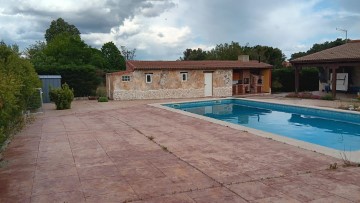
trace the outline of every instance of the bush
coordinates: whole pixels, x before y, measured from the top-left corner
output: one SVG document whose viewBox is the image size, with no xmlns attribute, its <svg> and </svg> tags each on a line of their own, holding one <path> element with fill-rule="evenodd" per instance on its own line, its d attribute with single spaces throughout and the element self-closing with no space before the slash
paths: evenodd
<svg viewBox="0 0 360 203">
<path fill-rule="evenodd" d="M 55 102 L 56 108 L 57 110 L 70 109 L 71 107 L 71 102 L 73 101 L 74 97 L 73 90 L 69 88 L 69 87 L 66 83 L 64 84 L 63 84 L 61 88 L 59 88 L 51 89 L 49 93 L 50 99 L 53 102 Z"/>
<path fill-rule="evenodd" d="M 330 94 L 328 94 L 323 96 L 320 98 L 323 100 L 334 100 L 333 96 Z"/>
<path fill-rule="evenodd" d="M 101 97 L 107 97 L 106 87 L 104 86 L 99 86 L 96 91 L 96 96 Z"/>
<path fill-rule="evenodd" d="M 99 97 L 98 100 L 98 102 L 108 102 L 108 98 L 106 97 Z"/>
<path fill-rule="evenodd" d="M 322 98 L 318 95 L 315 95 L 310 92 L 302 92 L 297 94 L 295 93 L 291 93 L 286 95 L 286 97 L 293 98 L 309 99 L 318 99 Z"/>
</svg>

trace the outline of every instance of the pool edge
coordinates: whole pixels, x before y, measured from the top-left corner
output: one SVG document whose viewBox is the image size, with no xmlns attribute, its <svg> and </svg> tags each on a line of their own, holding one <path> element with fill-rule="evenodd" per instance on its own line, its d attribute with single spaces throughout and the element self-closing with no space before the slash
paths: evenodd
<svg viewBox="0 0 360 203">
<path fill-rule="evenodd" d="M 214 98 L 195 100 L 193 99 L 188 101 L 174 102 L 168 102 L 148 104 L 150 106 L 167 110 L 173 112 L 182 114 L 188 116 L 224 126 L 232 128 L 237 130 L 249 132 L 249 133 L 265 138 L 270 139 L 304 149 L 326 155 L 340 159 L 343 159 L 345 154 L 349 161 L 360 163 L 360 150 L 352 151 L 344 151 L 333 149 L 310 143 L 267 132 L 243 126 L 227 122 L 204 116 L 196 114 L 165 106 L 163 105 L 166 104 L 182 103 L 191 102 L 196 102 L 216 100 L 231 99 L 236 99 L 241 100 L 261 102 L 265 103 L 278 104 L 290 106 L 310 108 L 348 113 L 350 113 L 340 109 L 335 109 L 324 107 L 297 105 L 286 104 L 278 102 L 266 101 L 262 101 L 257 99 L 237 98 L 230 97 L 226 98 Z"/>
</svg>

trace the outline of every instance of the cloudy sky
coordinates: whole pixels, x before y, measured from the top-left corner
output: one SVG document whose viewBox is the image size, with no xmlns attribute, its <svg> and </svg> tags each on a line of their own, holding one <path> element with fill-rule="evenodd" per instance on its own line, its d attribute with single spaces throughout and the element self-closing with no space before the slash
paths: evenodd
<svg viewBox="0 0 360 203">
<path fill-rule="evenodd" d="M 23 49 L 39 40 L 44 42 L 44 33 L 52 21 L 60 17 L 80 30 L 82 39 L 91 46 L 100 48 L 105 42 L 112 41 L 119 47 L 124 46 L 137 49 L 136 60 L 173 60 L 178 59 L 186 48 L 202 48 L 208 50 L 217 44 L 234 41 L 244 45 L 248 44 L 252 46 L 260 44 L 280 48 L 288 57 L 295 52 L 308 50 L 313 44 L 345 37 L 345 33 L 335 29 L 340 28 L 348 30 L 348 39 L 360 39 L 360 0 L 224 0 L 68 0 L 0 0 L 0 40 L 4 40 L 8 44 L 16 43 Z"/>
</svg>

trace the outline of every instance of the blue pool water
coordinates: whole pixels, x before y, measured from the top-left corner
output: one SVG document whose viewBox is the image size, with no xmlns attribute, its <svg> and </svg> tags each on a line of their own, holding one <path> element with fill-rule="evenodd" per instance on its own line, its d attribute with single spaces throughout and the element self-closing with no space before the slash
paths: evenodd
<svg viewBox="0 0 360 203">
<path fill-rule="evenodd" d="M 360 150 L 360 114 L 331 111 L 326 110 L 285 105 L 236 99 L 226 99 L 224 100 L 217 100 L 198 102 L 193 102 L 173 104 L 164 104 L 166 106 L 205 116 L 252 128 L 307 142 L 339 150 L 344 151 L 353 151 Z"/>
</svg>

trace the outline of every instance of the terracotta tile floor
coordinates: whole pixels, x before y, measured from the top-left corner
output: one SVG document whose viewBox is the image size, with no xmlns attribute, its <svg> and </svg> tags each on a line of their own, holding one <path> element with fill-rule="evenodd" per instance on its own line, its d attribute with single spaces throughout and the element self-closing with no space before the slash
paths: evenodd
<svg viewBox="0 0 360 203">
<path fill-rule="evenodd" d="M 3 154 L 4 158 L 0 168 L 0 202 L 179 202 L 356 202 L 360 202 L 360 168 L 353 167 L 328 170 L 329 164 L 336 162 L 341 165 L 340 160 L 229 128 L 146 105 L 153 101 L 138 101 L 99 103 L 91 101 L 75 101 L 71 110 L 55 111 L 53 104 L 46 105 L 44 114 L 37 116 L 36 121 L 29 125 L 21 132 L 17 134 Z"/>
</svg>

